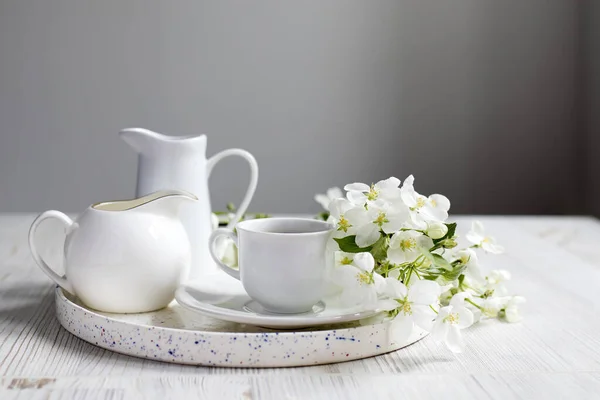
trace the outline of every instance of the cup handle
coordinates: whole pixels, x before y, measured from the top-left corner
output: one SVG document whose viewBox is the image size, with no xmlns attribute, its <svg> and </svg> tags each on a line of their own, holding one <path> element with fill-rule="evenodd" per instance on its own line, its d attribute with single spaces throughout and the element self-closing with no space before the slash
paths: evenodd
<svg viewBox="0 0 600 400">
<path fill-rule="evenodd" d="M 216 239 L 221 236 L 226 236 L 233 240 L 239 251 L 238 240 L 237 236 L 232 230 L 225 228 L 222 228 L 214 230 L 209 238 L 209 251 L 211 256 L 217 265 L 225 272 L 229 275 L 238 280 L 240 280 L 240 273 L 239 269 L 235 269 L 224 264 L 215 253 L 215 247 Z"/>
<path fill-rule="evenodd" d="M 35 261 L 42 271 L 62 288 L 75 295 L 75 293 L 70 282 L 68 282 L 65 276 L 60 276 L 42 259 L 37 250 L 34 241 L 35 232 L 40 224 L 45 220 L 51 218 L 55 218 L 61 221 L 68 230 L 74 223 L 74 221 L 66 215 L 60 211 L 50 210 L 39 215 L 34 221 L 29 231 L 29 242 L 30 250 Z"/>
<path fill-rule="evenodd" d="M 230 156 L 238 156 L 244 158 L 249 164 L 251 175 L 249 185 L 244 198 L 239 207 L 234 217 L 227 226 L 227 228 L 232 229 L 245 213 L 253 196 L 256 189 L 258 178 L 258 166 L 256 161 L 252 154 L 242 149 L 229 149 L 218 153 L 212 157 L 207 162 L 207 177 L 209 177 L 215 165 L 224 158 Z"/>
</svg>

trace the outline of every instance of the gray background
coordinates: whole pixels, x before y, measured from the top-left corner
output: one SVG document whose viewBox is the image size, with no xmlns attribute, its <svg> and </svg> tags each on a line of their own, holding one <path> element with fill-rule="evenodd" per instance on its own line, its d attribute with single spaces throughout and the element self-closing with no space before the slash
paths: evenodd
<svg viewBox="0 0 600 400">
<path fill-rule="evenodd" d="M 120 128 L 138 126 L 173 135 L 208 134 L 209 155 L 229 147 L 242 147 L 256 155 L 262 176 L 250 210 L 262 212 L 317 212 L 319 207 L 311 198 L 331 186 L 356 181 L 371 182 L 393 175 L 403 178 L 413 172 L 418 192 L 442 192 L 452 200 L 454 213 L 575 213 L 600 212 L 600 164 L 592 148 L 600 149 L 599 118 L 592 112 L 600 108 L 600 7 L 596 1 L 548 0 L 400 0 L 206 1 L 150 1 L 0 0 L 0 211 L 40 211 L 51 208 L 78 212 L 94 201 L 132 197 L 135 188 L 136 156 L 116 135 Z M 222 208 L 228 200 L 239 202 L 249 176 L 243 161 L 226 161 L 216 169 L 211 182 L 213 209 Z"/>
</svg>

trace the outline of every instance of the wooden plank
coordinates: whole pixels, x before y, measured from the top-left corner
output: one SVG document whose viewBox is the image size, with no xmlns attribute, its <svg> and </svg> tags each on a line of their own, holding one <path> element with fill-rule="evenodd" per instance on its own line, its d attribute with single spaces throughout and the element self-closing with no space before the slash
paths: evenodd
<svg viewBox="0 0 600 400">
<path fill-rule="evenodd" d="M 192 398 L 209 399 L 313 399 L 317 400 L 380 399 L 425 399 L 458 398 L 466 400 L 491 399 L 501 400 L 527 398 L 562 398 L 579 399 L 596 397 L 600 390 L 600 373 L 581 372 L 575 374 L 539 373 L 417 374 L 380 376 L 341 375 L 303 376 L 294 375 L 270 376 L 252 375 L 235 377 L 186 375 L 171 377 L 136 378 L 122 377 L 94 378 L 90 377 L 56 378 L 6 378 L 0 381 L 0 398 L 7 400 L 24 398 L 81 399 L 184 399 Z"/>
</svg>

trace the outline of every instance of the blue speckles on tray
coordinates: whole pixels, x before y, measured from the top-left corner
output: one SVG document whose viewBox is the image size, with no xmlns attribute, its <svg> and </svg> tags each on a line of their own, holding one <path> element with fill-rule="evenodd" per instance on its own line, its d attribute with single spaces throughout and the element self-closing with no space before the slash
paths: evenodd
<svg viewBox="0 0 600 400">
<path fill-rule="evenodd" d="M 352 327 L 348 329 L 278 332 L 216 320 L 183 310 L 175 303 L 167 308 L 153 313 L 121 315 L 105 315 L 84 308 L 70 301 L 57 290 L 56 299 L 56 315 L 60 322 L 68 331 L 85 340 L 101 347 L 122 353 L 154 360 L 200 365 L 246 367 L 298 366 L 345 361 L 387 352 L 409 344 L 410 340 L 399 344 L 394 342 L 385 324 Z M 418 331 L 410 341 L 415 341 L 424 335 Z"/>
</svg>

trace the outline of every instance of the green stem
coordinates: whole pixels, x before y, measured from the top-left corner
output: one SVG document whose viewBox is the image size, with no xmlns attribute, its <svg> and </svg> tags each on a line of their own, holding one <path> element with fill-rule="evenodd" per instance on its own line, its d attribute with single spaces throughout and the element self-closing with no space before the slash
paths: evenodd
<svg viewBox="0 0 600 400">
<path fill-rule="evenodd" d="M 465 298 L 465 302 L 466 301 L 474 306 L 480 310 L 482 310 L 482 307 L 478 305 L 470 299 L 469 298 Z"/>
<path fill-rule="evenodd" d="M 427 233 L 423 230 L 421 230 L 409 228 L 401 228 L 400 230 L 404 232 L 409 231 L 413 231 L 418 232 L 423 234 Z"/>
<path fill-rule="evenodd" d="M 438 314 L 438 310 L 437 312 L 434 307 L 431 305 L 428 306 L 433 310 L 431 311 L 433 311 L 437 314 Z"/>
<path fill-rule="evenodd" d="M 425 256 L 421 255 L 417 257 L 414 262 L 415 266 L 421 266 L 425 261 Z"/>
<path fill-rule="evenodd" d="M 403 283 L 404 283 L 405 286 L 408 286 L 413 270 L 412 266 L 408 271 L 408 275 Z"/>
</svg>

